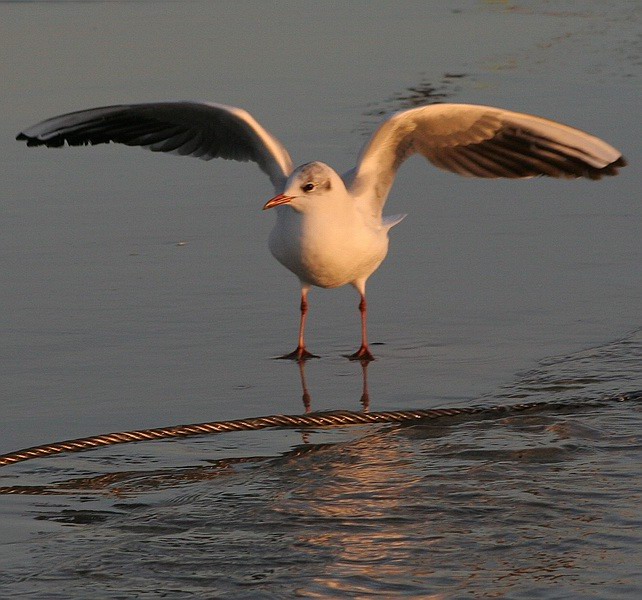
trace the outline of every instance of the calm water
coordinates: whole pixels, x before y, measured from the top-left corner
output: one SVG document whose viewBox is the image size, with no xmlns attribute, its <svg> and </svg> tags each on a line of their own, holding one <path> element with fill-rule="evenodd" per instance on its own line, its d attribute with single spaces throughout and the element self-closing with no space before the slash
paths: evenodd
<svg viewBox="0 0 642 600">
<path fill-rule="evenodd" d="M 299 284 L 265 249 L 273 215 L 260 213 L 272 187 L 255 166 L 181 159 L 115 147 L 38 151 L 12 141 L 17 131 L 45 117 L 76 109 L 119 102 L 198 98 L 246 107 L 288 146 L 296 163 L 317 158 L 344 170 L 383 114 L 429 99 L 484 103 L 550 116 L 596 133 L 622 149 L 632 166 L 605 182 L 479 182 L 438 172 L 418 159 L 404 165 L 387 210 L 410 215 L 393 233 L 390 256 L 370 282 L 371 332 L 378 358 L 368 369 L 369 409 L 381 410 L 581 396 L 587 398 L 642 388 L 642 266 L 640 182 L 640 10 L 638 2 L 463 2 L 382 5 L 303 3 L 78 3 L 0 2 L 0 76 L 4 84 L 0 133 L 3 161 L 0 255 L 1 453 L 44 442 L 111 431 L 305 410 L 298 365 L 270 360 L 295 345 Z M 641 592 L 640 524 L 642 438 L 640 406 L 621 404 L 597 409 L 403 427 L 371 427 L 303 433 L 295 431 L 258 432 L 131 446 L 25 463 L 0 470 L 0 487 L 27 486 L 31 494 L 0 496 L 0 596 L 41 598 L 218 597 L 383 597 L 638 598 Z M 363 409 L 362 369 L 340 357 L 357 346 L 357 294 L 347 289 L 312 292 L 308 345 L 323 358 L 305 366 L 311 409 Z"/>
</svg>

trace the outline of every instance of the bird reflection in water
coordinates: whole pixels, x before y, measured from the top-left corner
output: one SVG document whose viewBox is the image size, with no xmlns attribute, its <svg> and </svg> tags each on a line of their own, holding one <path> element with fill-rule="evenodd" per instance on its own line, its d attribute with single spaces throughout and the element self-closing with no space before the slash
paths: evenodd
<svg viewBox="0 0 642 600">
<path fill-rule="evenodd" d="M 302 392 L 302 400 L 305 414 L 313 412 L 312 407 L 312 397 L 307 384 L 307 380 L 305 372 L 307 360 L 297 360 Z M 363 412 L 369 412 L 370 408 L 370 400 L 367 374 L 370 361 L 366 360 L 359 361 L 362 374 L 362 390 L 360 400 L 361 407 Z M 310 433 L 305 430 L 301 430 L 301 439 L 303 444 L 310 444 Z"/>
<path fill-rule="evenodd" d="M 82 477 L 74 477 L 51 484 L 41 485 L 16 485 L 0 486 L 0 495 L 73 495 L 80 492 L 89 493 L 106 494 L 110 496 L 125 497 L 164 488 L 173 488 L 205 480 L 215 479 L 236 474 L 235 464 L 259 463 L 265 461 L 265 456 L 249 456 L 208 460 L 208 466 L 124 470 Z M 312 413 L 312 396 L 309 389 L 305 372 L 306 360 L 297 361 L 302 393 L 302 400 L 305 413 Z M 368 412 L 370 408 L 370 401 L 367 375 L 370 361 L 359 361 L 362 379 L 362 389 L 359 401 L 363 412 Z M 295 448 L 289 455 L 296 456 L 313 452 L 321 446 L 310 444 L 311 432 L 302 428 L 301 433 L 302 447 Z M 111 464 L 112 459 L 106 458 L 107 463 Z M 51 520 L 59 520 L 56 514 Z M 115 457 L 114 461 L 118 462 L 120 457 Z"/>
<path fill-rule="evenodd" d="M 308 413 L 312 412 L 312 397 L 309 390 L 305 373 L 306 365 L 306 360 L 297 360 L 302 392 L 302 400 L 304 408 L 304 412 Z M 368 412 L 370 409 L 370 400 L 368 384 L 368 374 L 367 374 L 370 361 L 364 360 L 359 361 L 362 373 L 362 390 L 360 400 L 363 412 Z"/>
</svg>

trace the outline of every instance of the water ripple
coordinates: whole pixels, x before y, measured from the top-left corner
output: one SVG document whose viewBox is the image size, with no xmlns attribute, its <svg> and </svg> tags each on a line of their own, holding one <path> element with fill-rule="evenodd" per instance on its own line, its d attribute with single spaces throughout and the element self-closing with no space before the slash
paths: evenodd
<svg viewBox="0 0 642 600">
<path fill-rule="evenodd" d="M 6 597 L 27 594 L 33 598 L 134 597 L 211 598 L 353 597 L 456 598 L 460 597 L 635 598 L 642 587 L 640 566 L 634 559 L 642 542 L 642 481 L 638 470 L 642 455 L 642 407 L 626 403 L 580 410 L 511 415 L 500 419 L 454 419 L 404 426 L 363 428 L 328 443 L 295 445 L 278 455 L 211 460 L 191 467 L 147 468 L 64 478 L 64 466 L 30 469 L 30 479 L 57 477 L 57 483 L 41 486 L 64 495 L 42 496 L 32 505 L 30 519 L 49 530 L 41 533 L 38 545 L 20 539 L 6 547 L 0 583 Z M 530 398 L 596 397 L 623 386 L 642 387 L 639 366 L 642 337 L 639 331 L 627 339 L 565 357 L 548 360 L 496 394 L 500 399 L 523 393 Z M 197 442 L 204 455 L 225 448 L 219 437 Z M 107 459 L 90 462 L 96 468 L 118 464 Z"/>
</svg>

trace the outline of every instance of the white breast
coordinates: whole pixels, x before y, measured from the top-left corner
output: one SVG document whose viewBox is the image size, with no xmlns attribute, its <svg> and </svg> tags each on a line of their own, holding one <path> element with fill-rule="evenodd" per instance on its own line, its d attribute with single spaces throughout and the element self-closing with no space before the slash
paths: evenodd
<svg viewBox="0 0 642 600">
<path fill-rule="evenodd" d="M 362 215 L 349 207 L 345 210 L 322 210 L 303 213 L 297 212 L 289 207 L 279 207 L 276 223 L 269 238 L 269 248 L 276 259 L 287 268 L 299 277 L 302 282 L 325 288 L 339 287 L 367 277 L 377 268 L 386 256 L 388 248 L 387 228 L 365 222 Z"/>
</svg>

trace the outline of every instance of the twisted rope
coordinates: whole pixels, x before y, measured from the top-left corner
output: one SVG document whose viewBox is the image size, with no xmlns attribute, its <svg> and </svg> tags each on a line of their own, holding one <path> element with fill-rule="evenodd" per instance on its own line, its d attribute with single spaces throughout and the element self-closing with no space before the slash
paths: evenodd
<svg viewBox="0 0 642 600">
<path fill-rule="evenodd" d="M 158 440 L 236 431 L 258 430 L 268 428 L 313 428 L 382 423 L 400 423 L 463 416 L 495 416 L 528 411 L 552 410 L 600 406 L 610 402 L 642 401 L 642 390 L 638 390 L 594 400 L 577 399 L 554 401 L 537 401 L 507 405 L 479 405 L 463 407 L 373 412 L 334 411 L 310 413 L 301 415 L 275 415 L 242 419 L 119 432 L 64 441 L 38 446 L 0 455 L 0 467 L 27 460 L 70 452 L 79 452 L 110 445 L 151 440 Z"/>
</svg>

